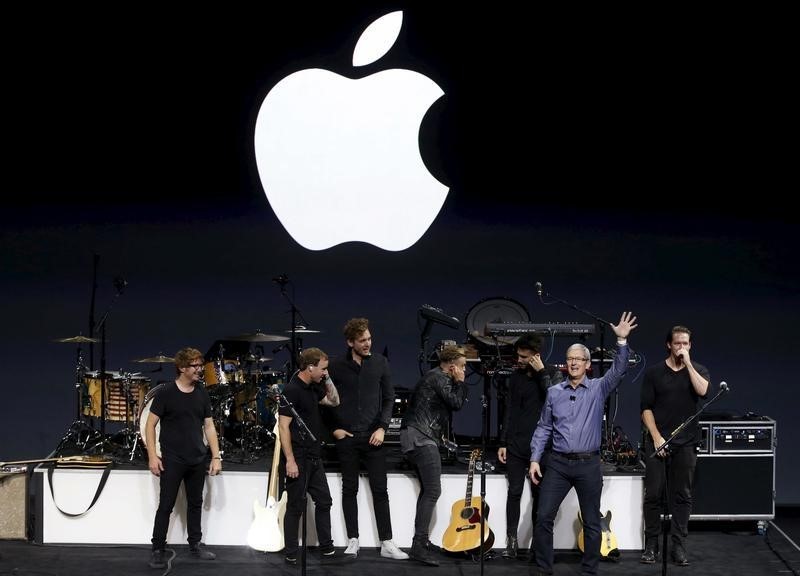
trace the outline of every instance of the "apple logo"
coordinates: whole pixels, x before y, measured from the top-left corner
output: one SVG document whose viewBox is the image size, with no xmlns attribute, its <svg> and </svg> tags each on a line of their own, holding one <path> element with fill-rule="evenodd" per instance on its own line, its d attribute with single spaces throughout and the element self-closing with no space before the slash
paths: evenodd
<svg viewBox="0 0 800 576">
<path fill-rule="evenodd" d="M 254 141 L 258 173 L 267 198 L 282 225 L 299 244 L 310 250 L 323 250 L 344 242 L 362 241 L 388 251 L 404 250 L 417 242 L 431 225 L 446 199 L 448 188 L 433 177 L 423 163 L 419 149 L 419 129 L 425 113 L 444 93 L 438 85 L 423 74 L 403 69 L 384 70 L 359 79 L 351 79 L 323 69 L 309 68 L 291 74 L 280 80 L 266 95 L 257 116 Z M 354 51 L 353 66 L 362 66 L 378 60 L 391 48 L 400 33 L 403 12 L 397 11 L 383 16 L 370 24 L 359 38 Z"/>
</svg>

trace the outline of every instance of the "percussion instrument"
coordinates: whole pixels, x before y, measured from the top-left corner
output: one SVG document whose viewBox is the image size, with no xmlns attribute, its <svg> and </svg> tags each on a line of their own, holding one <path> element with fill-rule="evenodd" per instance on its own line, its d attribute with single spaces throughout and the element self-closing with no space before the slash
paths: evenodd
<svg viewBox="0 0 800 576">
<path fill-rule="evenodd" d="M 149 388 L 150 379 L 146 377 L 122 372 L 107 372 L 106 377 L 105 402 L 106 402 L 105 419 L 112 421 L 125 421 L 134 417 L 137 408 L 143 404 Z M 101 404 L 101 393 L 102 379 L 99 371 L 86 372 L 85 381 L 88 402 L 83 408 L 84 415 L 92 417 L 102 417 Z"/>
</svg>

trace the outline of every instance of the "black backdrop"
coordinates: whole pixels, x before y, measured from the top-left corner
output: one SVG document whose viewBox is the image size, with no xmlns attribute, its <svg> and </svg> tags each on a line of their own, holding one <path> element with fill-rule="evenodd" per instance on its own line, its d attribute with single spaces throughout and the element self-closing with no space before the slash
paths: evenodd
<svg viewBox="0 0 800 576">
<path fill-rule="evenodd" d="M 272 334 L 290 328 L 287 306 L 271 278 L 286 272 L 305 318 L 323 333 L 304 340 L 334 353 L 343 349 L 340 327 L 349 316 L 370 317 L 377 351 L 388 350 L 397 385 L 414 387 L 419 349 L 418 306 L 428 302 L 461 319 L 485 298 L 511 298 L 527 307 L 536 322 L 587 320 L 559 303 L 547 307 L 535 296 L 534 281 L 542 281 L 546 290 L 615 322 L 624 308 L 636 311 L 641 324 L 631 341 L 649 365 L 664 358 L 663 334 L 677 322 L 693 328 L 693 357 L 711 368 L 714 388 L 725 379 L 733 391 L 718 405 L 724 412 L 766 414 L 778 420 L 778 503 L 800 503 L 797 464 L 787 456 L 800 437 L 791 396 L 798 311 L 796 224 L 783 166 L 787 160 L 784 61 L 780 15 L 721 13 L 553 13 L 501 3 L 464 13 L 459 8 L 399 2 L 253 9 L 242 7 L 203 12 L 156 11 L 89 13 L 76 8 L 18 12 L 10 19 L 18 35 L 10 47 L 4 99 L 6 147 L 2 241 L 3 383 L 1 460 L 48 454 L 74 416 L 73 346 L 51 340 L 87 331 L 94 254 L 99 255 L 97 316 L 112 305 L 116 275 L 130 282 L 108 316 L 108 369 L 142 370 L 130 360 L 193 345 L 205 351 L 217 338 L 258 329 Z M 298 246 L 280 225 L 265 198 L 253 162 L 252 136 L 257 109 L 266 92 L 288 72 L 320 66 L 354 78 L 349 62 L 358 35 L 375 18 L 397 7 L 406 9 L 399 41 L 385 57 L 358 74 L 399 66 L 424 72 L 446 92 L 425 119 L 421 142 L 428 168 L 452 190 L 429 232 L 406 252 L 390 253 L 356 242 L 313 253 Z M 616 420 L 635 442 L 639 431 L 637 366 L 621 386 Z M 457 432 L 478 434 L 479 411 L 475 400 L 457 417 Z M 465 331 L 435 326 L 431 339 L 465 340 Z M 557 338 L 550 361 L 560 361 L 571 339 Z M 473 377 L 472 400 L 481 392 L 480 380 Z"/>
</svg>

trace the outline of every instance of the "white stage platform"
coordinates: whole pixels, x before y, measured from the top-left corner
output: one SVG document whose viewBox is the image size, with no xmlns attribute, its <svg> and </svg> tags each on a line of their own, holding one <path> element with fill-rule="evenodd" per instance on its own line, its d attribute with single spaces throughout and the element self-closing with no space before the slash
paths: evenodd
<svg viewBox="0 0 800 576">
<path fill-rule="evenodd" d="M 47 544 L 149 544 L 158 497 L 158 479 L 145 470 L 112 470 L 102 494 L 93 508 L 77 519 L 62 515 L 53 503 L 45 470 L 37 468 L 37 511 L 36 542 Z M 204 542 L 209 545 L 246 545 L 246 534 L 253 518 L 253 502 L 258 499 L 263 503 L 267 488 L 267 473 L 227 471 L 217 477 L 207 477 L 202 524 Z M 613 516 L 611 527 L 621 549 L 638 550 L 643 548 L 643 524 L 642 519 L 643 475 L 610 475 L 604 477 L 601 511 L 612 510 Z M 411 474 L 389 473 L 389 490 L 394 538 L 400 547 L 411 547 L 418 482 Z M 84 511 L 94 495 L 102 472 L 94 470 L 59 469 L 54 472 L 53 485 L 57 505 L 66 512 L 77 513 Z M 449 522 L 452 503 L 465 496 L 466 474 L 444 474 L 442 478 L 443 493 L 437 505 L 430 536 L 432 542 L 439 544 Z M 488 521 L 495 534 L 496 547 L 504 547 L 506 518 L 505 511 L 507 484 L 504 474 L 488 474 L 486 484 L 486 501 L 490 507 Z M 554 545 L 556 549 L 575 549 L 579 527 L 577 517 L 577 498 L 573 489 L 562 505 L 555 524 Z M 379 546 L 367 477 L 362 477 L 359 492 L 360 542 L 363 547 Z M 345 546 L 347 539 L 341 504 L 341 478 L 339 473 L 327 473 L 332 497 L 332 534 L 335 546 Z M 181 489 L 168 534 L 169 544 L 186 543 L 185 498 Z M 530 523 L 530 493 L 526 487 L 522 500 L 523 511 L 519 531 L 520 546 L 528 548 L 532 534 Z M 314 526 L 310 520 L 308 531 L 310 544 L 317 544 Z M 479 495 L 480 482 L 477 476 L 474 482 L 474 494 Z M 309 521 L 313 513 L 313 504 L 309 504 Z"/>
</svg>

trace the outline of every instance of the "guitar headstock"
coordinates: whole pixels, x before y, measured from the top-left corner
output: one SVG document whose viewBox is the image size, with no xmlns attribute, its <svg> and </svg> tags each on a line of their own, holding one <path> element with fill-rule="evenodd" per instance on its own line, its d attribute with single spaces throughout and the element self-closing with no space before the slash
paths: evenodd
<svg viewBox="0 0 800 576">
<path fill-rule="evenodd" d="M 470 462 L 471 466 L 473 464 L 481 457 L 482 449 L 478 448 L 471 450 L 470 458 Z"/>
</svg>

